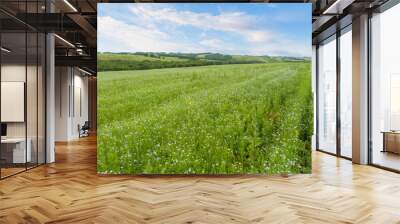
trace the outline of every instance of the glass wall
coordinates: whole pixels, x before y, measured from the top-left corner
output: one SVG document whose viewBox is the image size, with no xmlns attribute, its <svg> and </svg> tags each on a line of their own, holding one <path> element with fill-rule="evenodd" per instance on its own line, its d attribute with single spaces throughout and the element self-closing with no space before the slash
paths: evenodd
<svg viewBox="0 0 400 224">
<path fill-rule="evenodd" d="M 45 35 L 24 23 L 10 16 L 0 12 L 0 45 L 1 49 L 0 66 L 0 87 L 1 91 L 0 103 L 1 136 L 0 153 L 0 178 L 4 178 L 37 166 L 45 162 L 45 71 L 44 67 L 45 63 Z M 11 2 L 4 2 L 0 3 L 0 7 L 5 6 L 9 9 L 18 5 L 17 12 L 26 12 L 35 13 L 39 10 L 43 10 L 41 1 L 35 1 L 24 4 L 27 2 L 20 2 L 16 5 Z"/>
<path fill-rule="evenodd" d="M 37 121 L 37 148 L 38 146 L 37 155 L 37 160 L 38 164 L 45 164 L 46 155 L 45 146 L 46 148 L 45 141 L 45 129 L 46 119 L 45 115 L 46 115 L 45 111 L 46 87 L 45 81 L 46 81 L 45 75 L 46 57 L 46 38 L 44 33 L 38 33 L 38 38 L 37 49 L 38 52 L 37 71 L 37 116 L 38 114 Z"/>
<path fill-rule="evenodd" d="M 22 171 L 26 169 L 26 161 L 30 163 L 30 150 L 27 154 L 26 148 L 30 146 L 26 139 L 25 97 L 26 91 L 26 68 L 26 36 L 25 32 L 3 33 L 1 35 L 1 45 L 2 49 L 1 64 L 1 100 L 1 126 L 2 132 L 0 148 L 1 150 L 1 173 L 2 177 L 11 175 Z"/>
<path fill-rule="evenodd" d="M 318 122 L 318 149 L 324 151 L 332 153 L 336 153 L 336 83 L 336 36 L 334 35 L 319 45 L 318 52 Z"/>
<path fill-rule="evenodd" d="M 372 65 L 371 80 L 371 135 L 372 145 L 371 160 L 373 164 L 397 170 L 400 170 L 400 65 L 399 61 L 400 43 L 400 33 L 398 30 L 398 23 L 400 20 L 400 3 L 382 13 L 374 15 L 371 20 L 372 47 L 371 52 Z"/>
<path fill-rule="evenodd" d="M 352 25 L 350 24 L 338 32 L 337 34 L 330 37 L 321 43 L 318 48 L 317 66 L 318 74 L 318 103 L 317 107 L 318 141 L 318 149 L 322 151 L 338 155 L 350 159 L 352 156 Z"/>
<path fill-rule="evenodd" d="M 340 150 L 341 156 L 352 158 L 352 38 L 351 25 L 341 31 L 340 42 L 340 102 L 340 144 L 341 142 Z"/>
<path fill-rule="evenodd" d="M 37 47 L 38 37 L 37 33 L 33 32 L 27 32 L 27 51 L 28 55 L 27 68 L 27 80 L 26 84 L 27 92 L 26 102 L 27 122 L 27 141 L 29 142 L 28 151 L 32 151 L 30 153 L 31 160 L 27 164 L 28 168 L 35 166 L 37 163 L 37 150 L 38 146 L 37 135 L 37 125 L 38 119 L 37 102 L 37 96 L 38 88 L 37 90 L 38 68 L 37 64 L 38 58 L 38 49 Z"/>
</svg>

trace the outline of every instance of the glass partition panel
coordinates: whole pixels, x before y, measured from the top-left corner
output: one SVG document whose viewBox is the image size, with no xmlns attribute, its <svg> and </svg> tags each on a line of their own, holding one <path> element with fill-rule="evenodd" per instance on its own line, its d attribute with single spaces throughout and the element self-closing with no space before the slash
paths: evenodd
<svg viewBox="0 0 400 224">
<path fill-rule="evenodd" d="M 45 81 L 45 62 L 46 58 L 45 45 L 46 44 L 45 35 L 39 32 L 38 39 L 39 37 L 38 44 L 38 72 L 37 81 L 38 87 L 37 85 L 38 93 L 38 106 L 37 104 L 38 112 L 37 110 L 38 116 L 38 144 L 38 164 L 42 164 L 45 163 L 45 86 L 46 88 Z"/>
<path fill-rule="evenodd" d="M 37 83 L 38 75 L 38 48 L 37 50 L 38 42 L 38 36 L 36 32 L 28 32 L 27 35 L 27 80 L 26 84 L 27 88 L 26 99 L 27 108 L 26 106 L 27 116 L 27 148 L 31 153 L 29 154 L 30 158 L 27 164 L 28 168 L 33 167 L 37 165 L 38 155 L 38 143 L 37 139 L 38 125 L 38 109 L 37 104 L 38 92 Z"/>
<path fill-rule="evenodd" d="M 351 25 L 342 31 L 340 38 L 340 104 L 341 138 L 341 155 L 350 158 L 352 157 L 352 38 Z"/>
<path fill-rule="evenodd" d="M 37 66 L 38 70 L 37 78 L 38 98 L 37 112 L 38 118 L 38 131 L 37 135 L 38 147 L 38 165 L 46 163 L 45 138 L 45 110 L 46 112 L 45 105 L 45 101 L 46 97 L 45 95 L 46 91 L 45 90 L 46 86 L 45 82 L 46 80 L 45 75 L 46 75 L 45 71 L 46 61 L 46 37 L 44 33 L 38 33 L 38 62 Z M 46 0 L 38 0 L 38 13 L 46 13 Z M 50 4 L 55 4 L 51 2 Z"/>
<path fill-rule="evenodd" d="M 26 77 L 27 73 L 26 58 L 27 54 L 26 49 L 26 32 L 3 32 L 1 35 L 2 52 L 1 63 L 1 113 L 2 135 L 1 144 L 2 178 L 26 170 L 26 162 L 30 162 L 31 156 L 31 152 L 26 140 L 26 101 Z"/>
<path fill-rule="evenodd" d="M 371 127 L 372 141 L 372 163 L 381 166 L 396 170 L 400 170 L 400 83 L 400 65 L 398 55 L 400 51 L 400 34 L 397 29 L 400 18 L 400 3 L 384 12 L 373 16 L 371 20 L 372 46 L 371 103 L 371 119 L 372 123 Z"/>
<path fill-rule="evenodd" d="M 45 163 L 45 65 L 46 56 L 45 47 L 46 43 L 45 34 L 2 12 L 0 12 L 0 45 L 1 49 L 0 66 L 1 95 L 0 100 L 1 139 L 0 150 L 0 178 L 4 178 L 41 164 Z M 45 0 L 36 0 L 34 1 L 0 1 L 0 7 L 21 16 L 25 13 L 45 13 Z"/>
<path fill-rule="evenodd" d="M 319 90 L 318 101 L 318 148 L 321 150 L 332 153 L 336 153 L 336 41 L 335 36 L 333 36 L 319 46 L 318 51 L 318 92 Z"/>
</svg>

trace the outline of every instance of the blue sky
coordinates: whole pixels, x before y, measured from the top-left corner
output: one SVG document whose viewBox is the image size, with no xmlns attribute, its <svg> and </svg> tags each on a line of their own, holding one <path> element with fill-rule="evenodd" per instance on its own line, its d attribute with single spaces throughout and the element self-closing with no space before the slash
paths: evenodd
<svg viewBox="0 0 400 224">
<path fill-rule="evenodd" d="M 210 52 L 228 54 L 254 55 L 291 56 L 311 56 L 311 4 L 293 4 L 241 3 L 229 4 L 225 3 L 209 4 L 181 3 L 177 4 L 129 3 L 112 4 L 100 3 L 98 7 L 98 51 L 103 52 L 170 52 L 193 53 Z"/>
</svg>

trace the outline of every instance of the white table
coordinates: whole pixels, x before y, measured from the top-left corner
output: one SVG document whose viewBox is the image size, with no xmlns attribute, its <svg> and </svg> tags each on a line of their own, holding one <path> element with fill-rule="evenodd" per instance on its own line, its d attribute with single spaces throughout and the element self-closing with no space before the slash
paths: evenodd
<svg viewBox="0 0 400 224">
<path fill-rule="evenodd" d="M 15 163 L 22 163 L 31 162 L 31 148 L 32 142 L 30 138 L 24 139 L 26 138 L 4 138 L 6 139 L 1 139 L 1 144 L 3 145 L 7 145 L 7 147 L 11 145 L 13 145 L 13 158 L 12 162 Z M 26 149 L 27 149 L 25 152 L 25 146 L 26 142 L 28 143 Z"/>
</svg>

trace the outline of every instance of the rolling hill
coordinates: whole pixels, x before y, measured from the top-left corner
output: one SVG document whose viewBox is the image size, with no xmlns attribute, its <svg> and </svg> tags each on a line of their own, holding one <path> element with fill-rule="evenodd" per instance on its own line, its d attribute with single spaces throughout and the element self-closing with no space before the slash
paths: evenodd
<svg viewBox="0 0 400 224">
<path fill-rule="evenodd" d="M 119 53 L 101 52 L 98 55 L 98 70 L 103 71 L 139 70 L 165 68 L 186 67 L 211 65 L 234 64 L 252 64 L 267 63 L 283 61 L 299 61 L 310 60 L 305 58 L 281 57 L 261 56 L 239 55 L 229 55 L 214 53 L 166 53 L 162 52 L 154 53 L 145 52 L 127 53 L 123 52 Z"/>
</svg>

